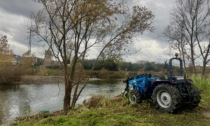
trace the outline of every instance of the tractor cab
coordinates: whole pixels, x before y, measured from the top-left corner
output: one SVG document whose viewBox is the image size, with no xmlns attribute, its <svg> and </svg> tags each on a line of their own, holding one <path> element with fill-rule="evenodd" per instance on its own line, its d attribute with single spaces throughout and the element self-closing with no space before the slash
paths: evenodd
<svg viewBox="0 0 210 126">
<path fill-rule="evenodd" d="M 167 66 L 167 73 L 168 79 L 170 82 L 174 82 L 175 80 L 175 82 L 179 80 L 185 80 L 186 78 L 183 68 L 183 66 L 182 59 L 180 58 L 178 58 L 178 54 L 176 52 L 175 57 L 176 58 L 172 58 L 169 60 L 169 64 Z"/>
</svg>

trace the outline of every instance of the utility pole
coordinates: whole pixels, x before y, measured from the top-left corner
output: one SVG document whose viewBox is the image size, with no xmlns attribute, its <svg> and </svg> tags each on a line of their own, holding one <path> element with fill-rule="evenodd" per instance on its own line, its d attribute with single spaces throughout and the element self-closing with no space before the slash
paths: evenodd
<svg viewBox="0 0 210 126">
<path fill-rule="evenodd" d="M 29 57 L 31 54 L 31 45 L 32 33 L 31 28 L 29 31 L 29 45 L 28 45 Z"/>
</svg>

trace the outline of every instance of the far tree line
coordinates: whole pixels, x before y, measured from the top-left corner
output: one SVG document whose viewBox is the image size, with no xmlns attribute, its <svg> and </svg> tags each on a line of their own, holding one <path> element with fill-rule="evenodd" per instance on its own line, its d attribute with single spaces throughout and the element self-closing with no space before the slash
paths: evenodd
<svg viewBox="0 0 210 126">
<path fill-rule="evenodd" d="M 93 70 L 97 70 L 96 71 L 104 69 L 111 71 L 117 71 L 121 70 L 126 71 L 150 71 L 159 72 L 163 70 L 164 68 L 165 70 L 165 64 L 157 63 L 153 62 L 149 62 L 145 61 L 145 63 L 138 63 L 126 62 L 120 61 L 122 62 L 118 62 L 113 59 L 108 59 L 104 60 L 98 60 L 96 64 L 95 63 L 95 68 Z M 92 67 L 95 62 L 94 58 L 89 60 L 85 60 L 84 63 L 84 69 L 87 70 L 92 70 L 92 69 Z"/>
</svg>

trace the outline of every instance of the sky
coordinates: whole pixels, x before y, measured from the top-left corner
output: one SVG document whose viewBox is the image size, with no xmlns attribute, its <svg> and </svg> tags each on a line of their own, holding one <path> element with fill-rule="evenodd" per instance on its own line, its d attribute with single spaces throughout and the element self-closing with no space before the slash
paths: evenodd
<svg viewBox="0 0 210 126">
<path fill-rule="evenodd" d="M 142 60 L 160 63 L 162 63 L 169 59 L 172 55 L 169 49 L 169 43 L 166 38 L 164 38 L 162 34 L 164 30 L 169 23 L 170 19 L 170 14 L 175 6 L 175 0 L 134 0 L 130 5 L 136 5 L 136 4 L 145 6 L 152 11 L 155 16 L 153 21 L 154 31 L 152 32 L 143 32 L 145 33 L 134 38 L 134 42 L 131 46 L 135 47 L 137 50 L 141 50 L 136 53 L 131 55 L 127 55 L 123 56 L 123 59 L 128 62 L 137 62 Z M 7 35 L 10 46 L 15 54 L 21 55 L 28 50 L 28 38 L 29 34 L 26 28 L 29 17 L 32 12 L 36 12 L 42 8 L 41 4 L 37 3 L 32 0 L 0 0 L 0 36 Z M 39 57 L 43 57 L 44 51 L 46 47 L 44 43 L 32 41 L 32 53 Z"/>
</svg>

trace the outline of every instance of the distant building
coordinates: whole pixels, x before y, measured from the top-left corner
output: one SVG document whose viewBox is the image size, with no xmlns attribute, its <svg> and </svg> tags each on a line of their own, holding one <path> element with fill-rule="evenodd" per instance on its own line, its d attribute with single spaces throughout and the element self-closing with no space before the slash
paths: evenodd
<svg viewBox="0 0 210 126">
<path fill-rule="evenodd" d="M 12 60 L 10 62 L 13 64 L 11 65 L 16 65 L 20 64 L 21 60 L 23 60 L 23 57 L 26 61 L 27 58 L 31 59 L 32 58 L 33 59 L 32 64 L 32 65 L 37 66 L 43 65 L 43 58 L 34 57 L 30 57 L 26 55 L 22 56 L 16 55 L 14 53 Z"/>
<path fill-rule="evenodd" d="M 44 59 L 43 64 L 45 67 L 49 67 L 54 68 L 59 67 L 59 62 L 55 61 L 52 59 L 53 55 L 50 49 L 49 47 L 49 49 L 45 51 L 45 55 Z"/>
<path fill-rule="evenodd" d="M 141 64 L 145 64 L 149 61 L 141 60 L 140 60 L 136 63 Z"/>
<path fill-rule="evenodd" d="M 51 66 L 52 60 L 52 53 L 50 49 L 50 48 L 47 50 L 45 50 L 45 53 L 43 65 L 46 67 Z"/>
<path fill-rule="evenodd" d="M 24 65 L 23 64 L 31 62 L 31 65 L 36 66 L 40 66 L 42 65 L 46 67 L 53 67 L 51 68 L 59 67 L 59 62 L 53 60 L 52 58 L 52 54 L 50 50 L 49 49 L 45 51 L 45 56 L 43 60 L 43 58 L 39 58 L 34 56 L 28 51 L 21 56 L 15 54 L 11 55 L 0 55 L 0 64 L 5 65 L 9 64 L 16 65 L 20 64 Z"/>
<path fill-rule="evenodd" d="M 22 58 L 21 56 L 17 55 L 14 54 L 13 57 L 12 62 L 11 60 L 12 64 L 13 65 L 18 65 Z"/>
</svg>

